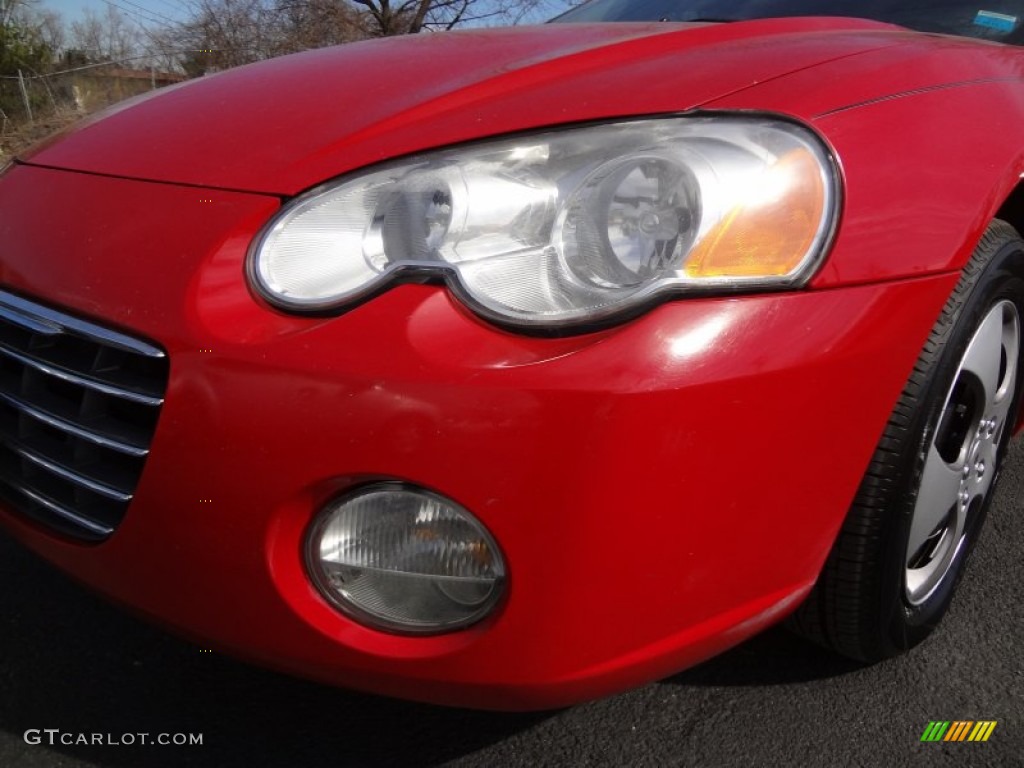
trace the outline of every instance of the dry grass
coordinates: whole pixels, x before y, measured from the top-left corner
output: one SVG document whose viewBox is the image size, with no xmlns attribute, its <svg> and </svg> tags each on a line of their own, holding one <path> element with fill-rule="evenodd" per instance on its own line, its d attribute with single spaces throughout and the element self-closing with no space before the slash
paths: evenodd
<svg viewBox="0 0 1024 768">
<path fill-rule="evenodd" d="M 68 113 L 59 115 L 52 115 L 36 120 L 33 124 L 11 125 L 8 121 L 5 131 L 0 137 L 0 166 L 12 157 L 22 152 L 51 135 L 65 129 L 81 119 L 82 115 L 74 113 Z"/>
</svg>

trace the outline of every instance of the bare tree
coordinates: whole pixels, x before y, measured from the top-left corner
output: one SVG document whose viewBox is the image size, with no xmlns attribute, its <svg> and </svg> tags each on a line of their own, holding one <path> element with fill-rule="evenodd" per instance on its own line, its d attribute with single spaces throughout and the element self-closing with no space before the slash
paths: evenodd
<svg viewBox="0 0 1024 768">
<path fill-rule="evenodd" d="M 367 33 L 359 13 L 341 0 L 192 0 L 190 19 L 174 28 L 158 34 L 165 49 L 173 47 L 186 51 L 180 63 L 189 74 L 195 75 L 227 68 L 305 49 L 347 42 L 367 37 Z"/>
<path fill-rule="evenodd" d="M 56 52 L 64 49 L 66 41 L 66 28 L 61 14 L 50 10 L 41 10 L 36 14 L 35 21 L 43 42 Z"/>
<path fill-rule="evenodd" d="M 71 26 L 71 47 L 82 53 L 89 59 L 95 61 L 123 61 L 139 55 L 142 49 L 142 33 L 139 27 L 123 15 L 114 6 L 107 6 L 103 15 L 98 15 L 90 9 L 86 9 L 80 21 L 73 22 Z"/>
<path fill-rule="evenodd" d="M 278 6 L 280 13 L 278 22 L 290 48 L 301 50 L 339 44 L 371 37 L 367 22 L 362 14 L 342 0 L 303 0 L 299 2 L 292 1 Z"/>
<path fill-rule="evenodd" d="M 20 70 L 36 75 L 46 70 L 53 58 L 56 51 L 41 24 L 33 0 L 0 0 L 0 75 L 10 76 Z"/>
<path fill-rule="evenodd" d="M 419 32 L 427 29 L 440 30 L 449 30 L 461 25 L 515 24 L 527 20 L 536 20 L 578 4 L 579 0 L 491 0 L 351 0 L 352 4 L 363 8 L 372 21 L 371 36 L 386 36 Z"/>
<path fill-rule="evenodd" d="M 38 0 L 0 0 L 0 27 L 7 28 L 16 26 L 31 33 L 38 41 L 55 53 L 63 49 L 65 41 L 65 26 L 60 13 L 39 6 Z"/>
<path fill-rule="evenodd" d="M 0 26 L 6 26 L 12 22 L 15 12 L 21 8 L 24 4 L 24 0 L 0 0 Z"/>
<path fill-rule="evenodd" d="M 155 49 L 187 51 L 178 61 L 187 73 L 194 76 L 297 51 L 375 37 L 414 33 L 426 30 L 446 30 L 462 25 L 488 25 L 538 20 L 576 4 L 581 0 L 188 0 L 191 14 L 185 23 L 148 33 L 159 42 Z"/>
</svg>

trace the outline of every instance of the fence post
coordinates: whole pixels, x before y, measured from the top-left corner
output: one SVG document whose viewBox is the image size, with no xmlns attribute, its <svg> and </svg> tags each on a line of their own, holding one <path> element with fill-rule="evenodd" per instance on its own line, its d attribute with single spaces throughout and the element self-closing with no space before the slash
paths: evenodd
<svg viewBox="0 0 1024 768">
<path fill-rule="evenodd" d="M 22 71 L 19 68 L 18 73 L 19 84 L 25 108 L 30 124 L 34 124 L 34 120 L 31 109 L 30 102 Z"/>
</svg>

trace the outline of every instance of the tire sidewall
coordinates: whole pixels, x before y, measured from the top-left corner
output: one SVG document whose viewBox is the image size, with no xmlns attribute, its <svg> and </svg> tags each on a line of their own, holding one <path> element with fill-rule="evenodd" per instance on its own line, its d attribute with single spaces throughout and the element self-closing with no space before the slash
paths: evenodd
<svg viewBox="0 0 1024 768">
<path fill-rule="evenodd" d="M 998 458 L 994 477 L 981 505 L 968 516 L 963 543 L 958 549 L 945 576 L 924 602 L 915 605 L 906 600 L 905 561 L 915 503 L 921 483 L 927 453 L 939 424 L 946 397 L 952 386 L 968 344 L 982 321 L 997 303 L 1008 299 L 1016 305 L 1019 317 L 1024 322 L 1024 244 L 1015 239 L 1002 242 L 980 272 L 976 272 L 959 309 L 946 326 L 942 348 L 927 374 L 921 397 L 922 406 L 911 426 L 909 439 L 902 460 L 905 469 L 895 491 L 898 495 L 897 514 L 891 516 L 892 529 L 886 537 L 887 545 L 883 560 L 885 569 L 881 584 L 885 591 L 880 602 L 891 645 L 886 655 L 915 646 L 928 635 L 947 610 L 968 558 L 976 542 L 997 486 L 1003 459 L 1018 416 L 1024 384 L 1024 371 L 1019 357 L 1013 400 L 998 448 Z M 971 281 L 966 272 L 962 280 Z"/>
</svg>

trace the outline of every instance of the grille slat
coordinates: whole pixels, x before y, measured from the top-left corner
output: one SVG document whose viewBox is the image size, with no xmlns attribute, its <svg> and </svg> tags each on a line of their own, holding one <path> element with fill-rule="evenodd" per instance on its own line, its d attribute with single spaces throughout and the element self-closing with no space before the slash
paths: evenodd
<svg viewBox="0 0 1024 768">
<path fill-rule="evenodd" d="M 114 489 L 121 493 L 130 493 L 145 457 L 131 456 L 90 442 L 68 441 L 62 433 L 39 432 L 19 438 L 15 431 L 0 426 L 0 446 L 21 455 L 25 451 L 71 471 L 77 471 L 103 487 Z M 89 462 L 89 471 L 86 476 L 80 467 Z"/>
<path fill-rule="evenodd" d="M 0 317 L 8 326 L 14 326 L 33 333 L 48 336 L 53 336 L 61 333 L 60 326 L 35 317 L 24 315 L 0 302 Z"/>
<path fill-rule="evenodd" d="M 114 531 L 114 527 L 97 523 L 91 519 L 80 516 L 72 510 L 50 499 L 44 495 L 27 488 L 15 488 L 11 486 L 14 493 L 13 498 L 22 497 L 51 515 L 55 516 L 57 520 L 49 520 L 38 513 L 27 512 L 33 517 L 53 527 L 83 538 L 106 538 Z M 8 477 L 5 473 L 0 475 L 0 483 L 9 483 Z M 4 498 L 13 499 L 5 493 Z M 25 505 L 17 505 L 23 509 Z M 68 525 L 72 526 L 69 530 Z"/>
<path fill-rule="evenodd" d="M 66 466 L 50 460 L 30 450 L 18 445 L 12 445 L 11 448 L 18 456 L 31 462 L 59 478 L 78 485 L 118 502 L 128 503 L 134 495 L 97 481 Z"/>
<path fill-rule="evenodd" d="M 149 450 L 167 383 L 168 363 L 164 352 L 155 346 L 0 290 L 0 496 L 18 511 L 65 534 L 92 541 L 105 539 L 116 529 L 131 502 Z"/>
<path fill-rule="evenodd" d="M 134 456 L 142 457 L 148 454 L 148 448 L 137 443 L 113 438 L 101 432 L 81 426 L 47 411 L 35 407 L 23 400 L 7 394 L 0 389 L 0 399 L 12 406 L 23 415 L 31 418 L 54 429 L 110 449 Z"/>
<path fill-rule="evenodd" d="M 127 389 L 92 377 L 79 374 L 40 359 L 35 358 L 11 348 L 0 341 L 0 355 L 11 358 L 18 363 L 29 366 L 40 372 L 69 382 L 76 385 L 92 389 L 105 394 L 152 406 L 158 406 L 162 404 L 162 398 L 131 389 Z"/>
</svg>

